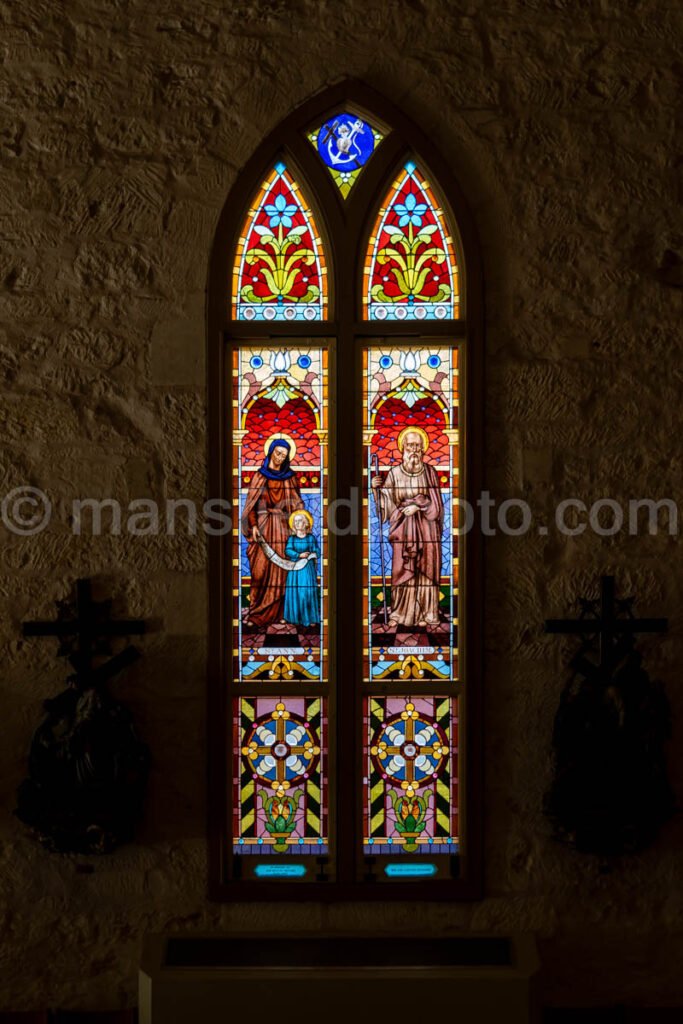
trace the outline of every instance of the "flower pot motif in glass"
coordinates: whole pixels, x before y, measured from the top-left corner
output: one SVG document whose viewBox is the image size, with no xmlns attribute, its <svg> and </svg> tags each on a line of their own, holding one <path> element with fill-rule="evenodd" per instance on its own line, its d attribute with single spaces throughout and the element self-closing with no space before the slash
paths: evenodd
<svg viewBox="0 0 683 1024">
<path fill-rule="evenodd" d="M 423 173 L 409 160 L 394 182 L 378 214 L 369 242 L 364 271 L 364 315 L 366 319 L 389 320 L 441 320 L 457 318 L 459 305 L 458 276 L 453 244 L 443 211 Z"/>
<path fill-rule="evenodd" d="M 327 319 L 327 273 L 322 244 L 313 215 L 298 185 L 280 161 L 262 185 L 249 210 L 238 243 L 233 272 L 233 317 L 238 320 L 257 321 L 314 321 Z"/>
<path fill-rule="evenodd" d="M 261 794 L 262 806 L 266 817 L 265 828 L 276 841 L 272 849 L 278 852 L 286 852 L 288 848 L 286 841 L 292 834 L 296 827 L 296 811 L 302 795 L 299 789 L 290 796 L 267 796 Z"/>
<path fill-rule="evenodd" d="M 400 856 L 404 853 L 426 855 L 458 852 L 457 761 L 457 722 L 454 699 L 450 697 L 368 697 L 365 702 L 366 756 L 367 773 L 364 806 L 364 852 L 369 855 Z"/>
<path fill-rule="evenodd" d="M 405 841 L 404 850 L 410 853 L 416 852 L 418 848 L 417 844 L 414 840 L 425 830 L 426 824 L 425 820 L 429 801 L 431 795 L 429 792 L 423 797 L 413 795 L 412 797 L 398 795 L 395 790 L 389 790 L 395 816 L 395 828 Z"/>
<path fill-rule="evenodd" d="M 347 113 L 340 113 L 325 121 L 322 126 L 308 135 L 309 140 L 315 148 L 336 184 L 343 198 L 346 199 L 353 185 L 372 154 L 384 137 L 381 133 L 360 117 Z"/>
<path fill-rule="evenodd" d="M 233 851 L 238 854 L 293 853 L 297 855 L 320 855 L 326 853 L 327 796 L 323 768 L 325 752 L 326 716 L 322 700 L 316 697 L 244 698 L 237 702 L 235 723 L 239 769 L 234 783 L 235 815 L 233 839 Z"/>
</svg>

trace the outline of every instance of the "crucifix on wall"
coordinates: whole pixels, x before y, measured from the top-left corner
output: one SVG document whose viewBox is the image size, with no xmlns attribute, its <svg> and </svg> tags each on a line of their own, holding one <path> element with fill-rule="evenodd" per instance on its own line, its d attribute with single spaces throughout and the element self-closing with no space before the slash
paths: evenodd
<svg viewBox="0 0 683 1024">
<path fill-rule="evenodd" d="M 67 690 L 44 702 L 46 715 L 33 737 L 29 760 L 29 777 L 19 786 L 17 816 L 31 828 L 45 847 L 60 852 L 103 853 L 132 838 L 134 826 L 141 812 L 149 760 L 148 749 L 137 736 L 130 712 L 106 692 L 105 683 L 141 656 L 132 644 L 110 657 L 112 639 L 145 633 L 145 622 L 135 619 L 111 620 L 111 601 L 94 602 L 90 580 L 78 579 L 75 600 L 58 601 L 58 617 L 56 621 L 34 620 L 23 623 L 23 636 L 59 638 L 58 656 L 67 658 L 74 671 L 67 679 Z"/>
<path fill-rule="evenodd" d="M 581 610 L 579 619 L 550 619 L 545 622 L 546 633 L 580 636 L 581 646 L 570 662 L 573 673 L 562 694 L 554 728 L 554 779 L 544 807 L 554 826 L 556 837 L 583 851 L 608 856 L 634 852 L 649 844 L 673 811 L 673 797 L 667 778 L 664 744 L 670 732 L 670 710 L 661 686 L 651 681 L 634 646 L 636 634 L 667 631 L 666 618 L 635 618 L 632 608 L 635 598 L 616 599 L 614 576 L 602 576 L 599 600 L 579 599 Z"/>
</svg>

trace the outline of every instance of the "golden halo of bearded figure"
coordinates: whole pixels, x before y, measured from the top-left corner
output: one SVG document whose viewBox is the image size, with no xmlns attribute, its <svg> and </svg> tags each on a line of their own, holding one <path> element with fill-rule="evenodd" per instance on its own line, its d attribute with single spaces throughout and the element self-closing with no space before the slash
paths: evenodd
<svg viewBox="0 0 683 1024">
<path fill-rule="evenodd" d="M 410 433 L 415 433 L 421 436 L 423 443 L 423 452 L 426 453 L 429 447 L 429 438 L 427 433 L 423 428 L 416 426 L 408 426 L 401 430 L 397 439 L 397 445 L 400 452 L 403 452 L 405 436 Z"/>
<path fill-rule="evenodd" d="M 285 433 L 278 432 L 270 436 L 265 442 L 263 450 L 265 455 L 267 456 L 271 443 L 279 441 L 286 442 L 290 447 L 289 458 L 291 463 L 296 455 L 297 447 L 291 436 Z"/>
</svg>

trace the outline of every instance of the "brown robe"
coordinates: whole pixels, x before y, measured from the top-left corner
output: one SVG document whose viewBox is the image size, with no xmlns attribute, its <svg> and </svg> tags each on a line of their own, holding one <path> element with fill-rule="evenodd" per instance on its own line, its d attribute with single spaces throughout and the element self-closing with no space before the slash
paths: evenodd
<svg viewBox="0 0 683 1024">
<path fill-rule="evenodd" d="M 389 539 L 392 546 L 391 601 L 391 618 L 406 626 L 413 626 L 423 622 L 434 625 L 439 621 L 439 591 L 441 576 L 441 544 L 444 513 L 437 472 L 428 463 L 423 463 L 422 471 L 417 474 L 407 473 L 402 464 L 391 469 L 380 489 L 381 518 L 390 522 Z M 412 515 L 404 516 L 404 508 L 415 504 L 419 510 Z"/>
<path fill-rule="evenodd" d="M 249 540 L 247 551 L 251 574 L 250 602 L 247 621 L 258 626 L 265 626 L 283 619 L 286 572 L 269 560 L 258 543 L 252 540 L 253 527 L 257 526 L 262 536 L 278 555 L 285 558 L 285 545 L 291 532 L 288 523 L 289 517 L 294 511 L 303 507 L 296 474 L 284 480 L 270 480 L 259 472 L 252 478 L 242 518 L 242 532 Z"/>
</svg>

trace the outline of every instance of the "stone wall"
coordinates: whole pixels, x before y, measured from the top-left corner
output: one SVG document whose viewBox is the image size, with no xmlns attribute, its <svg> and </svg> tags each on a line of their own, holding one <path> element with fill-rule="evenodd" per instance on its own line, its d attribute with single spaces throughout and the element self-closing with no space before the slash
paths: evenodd
<svg viewBox="0 0 683 1024">
<path fill-rule="evenodd" d="M 406 109 L 456 168 L 483 241 L 487 294 L 486 478 L 493 495 L 524 497 L 547 518 L 559 497 L 676 497 L 680 481 L 681 283 L 680 167 L 674 156 L 674 108 L 680 60 L 680 8 L 666 0 L 238 0 L 221 4 L 205 0 L 4 0 L 0 5 L 0 482 L 2 494 L 25 483 L 45 489 L 54 503 L 53 522 L 37 537 L 4 534 L 0 557 L 1 706 L 0 783 L 0 1007 L 132 1005 L 142 934 L 176 928 L 408 927 L 534 929 L 542 941 L 544 998 L 553 1003 L 682 1003 L 680 959 L 683 948 L 683 825 L 675 819 L 652 849 L 603 875 L 596 862 L 553 845 L 539 807 L 548 780 L 550 731 L 563 677 L 563 644 L 541 636 L 539 625 L 547 614 L 560 614 L 605 571 L 616 571 L 620 587 L 637 591 L 643 613 L 670 615 L 671 633 L 642 644 L 674 703 L 672 778 L 680 794 L 682 562 L 676 537 L 528 536 L 493 539 L 488 546 L 486 651 L 487 899 L 474 905 L 220 906 L 207 902 L 204 830 L 206 563 L 203 537 L 72 537 L 67 514 L 74 496 L 203 498 L 206 478 L 204 293 L 210 248 L 219 213 L 236 175 L 263 136 L 308 95 L 346 75 L 362 79 Z M 137 843 L 95 862 L 91 875 L 77 870 L 83 858 L 61 858 L 41 850 L 11 814 L 41 702 L 62 686 L 52 642 L 20 639 L 21 620 L 47 615 L 77 574 L 91 575 L 116 596 L 116 609 L 164 623 L 144 641 L 145 659 L 111 688 L 130 705 L 155 757 L 146 818 Z"/>
</svg>

